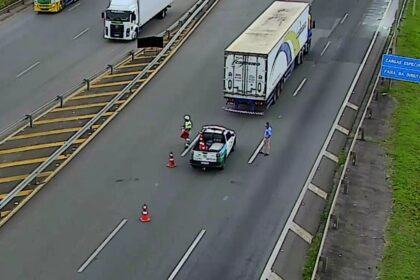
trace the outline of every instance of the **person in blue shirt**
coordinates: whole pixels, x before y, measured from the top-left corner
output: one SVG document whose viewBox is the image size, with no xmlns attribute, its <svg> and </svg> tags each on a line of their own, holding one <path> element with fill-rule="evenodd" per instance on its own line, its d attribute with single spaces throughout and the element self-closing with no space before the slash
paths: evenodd
<svg viewBox="0 0 420 280">
<path fill-rule="evenodd" d="M 266 156 L 268 156 L 270 152 L 271 148 L 271 147 L 272 127 L 270 126 L 269 122 L 266 122 L 266 124 L 264 134 L 264 144 L 262 148 L 262 153 Z"/>
</svg>

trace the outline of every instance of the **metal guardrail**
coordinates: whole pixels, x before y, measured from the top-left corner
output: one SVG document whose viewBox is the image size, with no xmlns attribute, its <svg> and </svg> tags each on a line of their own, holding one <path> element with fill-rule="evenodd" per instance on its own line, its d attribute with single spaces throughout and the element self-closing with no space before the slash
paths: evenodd
<svg viewBox="0 0 420 280">
<path fill-rule="evenodd" d="M 6 14 L 11 12 L 11 10 L 19 6 L 22 6 L 26 4 L 25 2 L 33 3 L 33 1 L 32 0 L 30 1 L 20 0 L 16 0 L 16 1 L 12 3 L 1 9 L 0 10 L 0 15 Z"/>
<path fill-rule="evenodd" d="M 117 63 L 112 64 L 108 64 L 107 67 L 101 70 L 86 78 L 84 78 L 82 82 L 74 86 L 63 93 L 56 96 L 56 98 L 52 99 L 29 113 L 24 115 L 22 118 L 4 128 L 0 130 L 0 145 L 11 135 L 17 132 L 26 127 L 31 127 L 34 120 L 43 115 L 47 111 L 57 106 L 62 106 L 64 101 L 71 95 L 88 83 L 93 80 L 105 73 L 111 69 L 115 66 L 123 62 L 128 58 L 138 54 L 143 51 L 142 49 L 137 51 L 132 50 L 123 55 L 119 59 L 113 60 Z M 158 36 L 163 36 L 168 34 L 181 25 L 184 24 L 184 21 L 193 14 L 195 10 L 199 8 L 201 4 L 201 1 L 198 1 L 195 5 L 188 10 L 177 22 L 175 22 L 168 28 L 164 31 L 158 34 Z"/>
<path fill-rule="evenodd" d="M 188 11 L 185 17 L 182 17 L 179 23 L 173 25 L 174 27 L 181 23 L 183 23 L 176 33 L 161 51 L 143 70 L 140 74 L 139 74 L 126 86 L 103 108 L 76 133 L 58 149 L 45 161 L 34 170 L 21 182 L 11 191 L 7 195 L 4 199 L 0 201 L 0 210 L 5 207 L 8 203 L 34 179 L 43 171 L 61 154 L 86 132 L 90 130 L 93 125 L 123 97 L 128 92 L 132 89 L 134 85 L 138 83 L 148 72 L 165 54 L 174 44 L 181 34 L 196 16 L 200 13 L 210 0 L 203 0 L 200 4 L 193 7 L 194 12 Z M 57 102 L 57 98 L 34 111 L 35 112 L 41 111 L 41 108 L 47 108 L 51 104 Z M 170 29 L 165 32 L 170 32 Z M 28 118 L 24 118 L 25 121 Z"/>
<path fill-rule="evenodd" d="M 377 87 L 378 83 L 380 79 L 380 73 L 378 73 L 373 87 L 371 91 L 367 102 L 359 123 L 355 131 L 355 133 L 350 145 L 342 171 L 335 192 L 334 196 L 328 215 L 321 241 L 319 249 L 312 274 L 311 280 L 315 280 L 318 270 L 319 263 L 331 221 L 332 216 L 342 183 L 343 183 L 346 172 L 353 150 L 364 120 L 369 110 L 369 107 L 372 100 Z M 388 47 L 385 47 L 385 53 L 388 53 L 392 51 L 392 45 L 396 37 L 401 20 L 406 6 L 407 0 L 404 0 L 401 10 L 393 31 Z"/>
</svg>

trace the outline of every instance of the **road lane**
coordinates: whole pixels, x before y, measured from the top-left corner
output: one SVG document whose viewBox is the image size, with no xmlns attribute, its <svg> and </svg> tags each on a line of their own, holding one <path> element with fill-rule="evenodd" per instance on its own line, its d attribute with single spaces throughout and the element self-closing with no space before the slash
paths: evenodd
<svg viewBox="0 0 420 280">
<path fill-rule="evenodd" d="M 0 265 L 7 264 L 2 273 L 10 279 L 26 278 L 30 275 L 36 275 L 41 279 L 114 279 L 167 279 L 197 234 L 204 227 L 207 233 L 179 273 L 177 279 L 255 279 L 259 276 L 330 127 L 373 34 L 361 24 L 368 3 L 349 4 L 345 0 L 328 10 L 330 3 L 319 0 L 313 4 L 319 30 L 313 52 L 286 85 L 286 92 L 264 118 L 235 115 L 222 111 L 221 84 L 223 73 L 223 49 L 250 22 L 243 14 L 254 19 L 271 1 L 224 0 L 204 23 L 136 100 L 83 152 L 36 197 L 0 231 Z M 190 113 L 196 127 L 208 123 L 222 123 L 238 132 L 238 146 L 222 172 L 192 170 L 187 164 L 188 158 L 176 157 L 178 167 L 168 170 L 165 166 L 169 150 L 181 154 L 182 144 L 178 136 L 180 124 L 185 113 Z M 129 219 L 124 229 L 83 273 L 75 274 L 78 267 L 95 248 L 108 228 L 120 221 L 122 216 Z M 260 141 L 266 119 L 270 121 L 274 130 L 272 154 L 268 157 L 257 157 L 252 165 L 246 163 Z M 148 203 L 152 218 L 151 224 L 140 224 L 137 219 L 143 202 Z M 304 77 L 308 79 L 300 94 L 293 98 L 293 93 Z M 350 16 L 331 34 L 331 30 L 346 11 Z M 327 52 L 321 58 L 320 54 L 328 39 L 332 42 Z M 17 267 L 23 268 L 16 274 Z M 34 260 L 35 254 L 40 260 Z"/>
<path fill-rule="evenodd" d="M 118 42 L 105 40 L 102 36 L 103 24 L 100 14 L 107 6 L 109 0 L 98 0 L 94 1 L 80 1 L 76 9 L 67 9 L 58 14 L 38 14 L 33 12 L 31 6 L 6 21 L 0 23 L 0 130 L 60 94 L 78 84 L 85 78 L 105 68 L 107 64 L 116 62 L 126 53 L 135 47 L 135 42 Z M 153 19 L 144 28 L 142 35 L 152 35 L 162 31 L 176 20 L 197 1 L 195 0 L 176 0 L 164 20 Z M 36 62 L 38 63 L 37 67 L 18 77 L 16 76 Z"/>
</svg>

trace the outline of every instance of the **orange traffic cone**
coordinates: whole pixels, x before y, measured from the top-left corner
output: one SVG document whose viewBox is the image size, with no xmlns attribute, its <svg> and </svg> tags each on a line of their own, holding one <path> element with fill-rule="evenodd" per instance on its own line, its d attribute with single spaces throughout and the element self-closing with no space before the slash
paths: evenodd
<svg viewBox="0 0 420 280">
<path fill-rule="evenodd" d="M 140 214 L 139 220 L 144 223 L 146 222 L 150 222 L 151 220 L 151 218 L 148 212 L 148 209 L 146 204 L 143 204 L 142 211 L 141 216 Z"/>
<path fill-rule="evenodd" d="M 206 151 L 207 149 L 207 147 L 204 141 L 203 135 L 201 133 L 199 140 L 199 150 L 202 151 Z"/>
<path fill-rule="evenodd" d="M 176 166 L 176 165 L 173 153 L 171 152 L 170 151 L 169 157 L 168 164 L 167 162 L 167 167 L 171 168 L 175 168 Z"/>
</svg>

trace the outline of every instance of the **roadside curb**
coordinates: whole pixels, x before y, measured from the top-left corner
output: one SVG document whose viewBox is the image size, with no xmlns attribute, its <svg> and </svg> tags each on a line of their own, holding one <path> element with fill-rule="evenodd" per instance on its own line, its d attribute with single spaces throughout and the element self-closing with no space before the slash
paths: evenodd
<svg viewBox="0 0 420 280">
<path fill-rule="evenodd" d="M 0 10 L 0 24 L 4 21 L 20 12 L 33 4 L 33 2 L 32 0 L 28 1 L 23 1 L 19 0 L 14 3 L 13 3 L 6 7 Z"/>
</svg>

